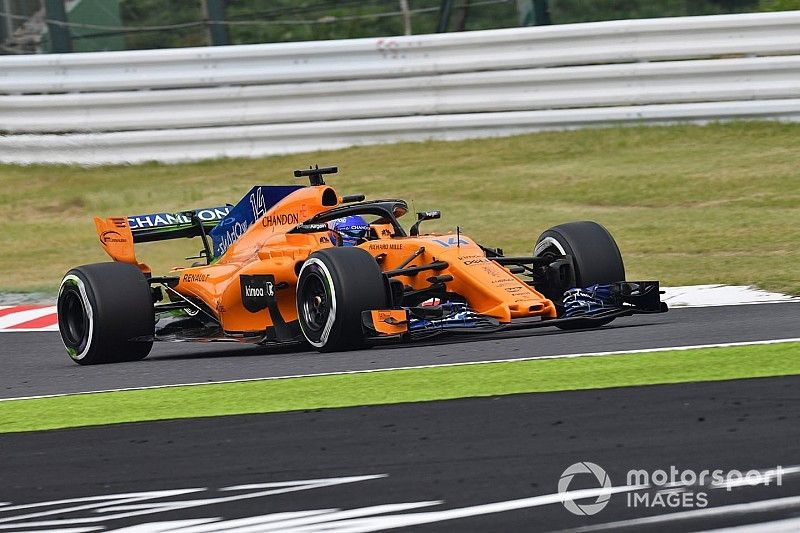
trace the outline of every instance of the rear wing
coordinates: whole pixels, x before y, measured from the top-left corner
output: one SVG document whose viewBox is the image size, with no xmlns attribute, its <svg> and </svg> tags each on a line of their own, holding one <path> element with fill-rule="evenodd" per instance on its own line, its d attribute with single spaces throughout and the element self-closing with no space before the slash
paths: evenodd
<svg viewBox="0 0 800 533">
<path fill-rule="evenodd" d="M 202 237 L 205 249 L 201 256 L 209 261 L 213 258 L 221 256 L 233 242 L 241 236 L 256 220 L 265 215 L 274 206 L 292 193 L 305 187 L 295 185 L 283 186 L 266 185 L 253 187 L 235 206 L 228 204 L 224 206 L 197 209 L 175 213 L 157 213 L 102 219 L 94 217 L 97 232 L 104 249 L 114 260 L 139 266 L 144 272 L 149 272 L 149 268 L 136 260 L 134 249 L 134 243 L 161 241 L 182 238 Z M 208 242 L 210 237 L 212 247 Z"/>
<path fill-rule="evenodd" d="M 144 273 L 150 273 L 150 268 L 137 260 L 134 249 L 134 243 L 160 241 L 172 239 L 197 237 L 202 235 L 218 225 L 229 213 L 231 206 L 198 209 L 177 213 L 159 213 L 102 219 L 98 217 L 94 218 L 97 233 L 104 250 L 115 261 L 132 264 L 140 268 Z M 193 219 L 199 220 L 199 225 Z"/>
<path fill-rule="evenodd" d="M 233 206 L 228 205 L 219 207 L 196 209 L 178 213 L 162 213 L 128 216 L 127 222 L 132 234 L 134 243 L 159 241 L 172 239 L 197 237 L 201 236 L 201 229 L 192 222 L 193 214 L 199 219 L 206 233 L 218 225 L 229 213 Z"/>
</svg>

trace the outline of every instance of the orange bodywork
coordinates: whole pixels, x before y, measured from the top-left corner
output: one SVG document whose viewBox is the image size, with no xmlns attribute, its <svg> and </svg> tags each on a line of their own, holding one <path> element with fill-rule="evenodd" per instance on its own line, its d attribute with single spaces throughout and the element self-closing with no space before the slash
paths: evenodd
<svg viewBox="0 0 800 533">
<path fill-rule="evenodd" d="M 392 309 L 388 310 L 377 310 L 371 311 L 371 323 L 373 328 L 378 332 L 385 335 L 394 335 L 404 333 L 408 330 L 408 325 L 407 316 L 405 310 L 399 310 Z"/>
<path fill-rule="evenodd" d="M 341 204 L 343 199 L 328 185 L 306 186 L 290 194 L 270 208 L 238 237 L 219 258 L 209 265 L 175 269 L 171 274 L 179 279 L 172 289 L 183 296 L 202 303 L 219 321 L 225 332 L 235 334 L 262 332 L 273 325 L 269 313 L 249 311 L 243 306 L 239 275 L 273 275 L 275 280 L 275 295 L 281 316 L 286 323 L 297 320 L 295 292 L 300 267 L 313 251 L 333 246 L 326 233 L 286 233 L 301 222 Z M 445 283 L 448 291 L 464 297 L 475 312 L 496 318 L 502 324 L 517 318 L 537 316 L 556 318 L 556 309 L 553 303 L 502 266 L 486 257 L 485 253 L 471 238 L 453 233 L 399 237 L 393 235 L 391 224 L 373 224 L 375 238 L 358 245 L 375 257 L 383 271 L 395 269 L 421 248 L 425 248 L 407 267 L 441 261 L 449 265 L 441 270 L 394 277 L 405 285 L 418 289 L 430 286 L 430 276 L 452 275 L 453 280 Z M 136 265 L 148 274 L 150 269 L 136 259 L 130 228 L 126 218 L 111 218 L 105 220 L 95 219 L 98 234 L 105 251 L 115 260 Z M 387 313 L 388 322 L 373 314 L 383 333 L 395 333 L 403 328 L 390 324 L 400 321 L 401 314 Z"/>
<path fill-rule="evenodd" d="M 440 261 L 448 262 L 448 267 L 435 273 L 439 275 L 451 275 L 454 279 L 446 283 L 448 291 L 464 296 L 473 310 L 478 313 L 496 318 L 501 322 L 508 322 L 513 318 L 536 316 L 556 317 L 556 310 L 553 303 L 502 266 L 486 257 L 482 249 L 470 238 L 449 233 L 444 235 L 431 234 L 414 237 L 401 237 L 388 240 L 369 241 L 359 246 L 375 256 L 386 255 L 380 262 L 383 271 L 395 269 L 422 246 L 425 250 L 406 267 Z M 426 271 L 414 275 L 396 277 L 404 283 L 418 290 L 429 285 L 428 278 L 434 274 Z"/>
<path fill-rule="evenodd" d="M 114 217 L 106 219 L 101 219 L 95 216 L 94 220 L 98 236 L 101 244 L 108 255 L 116 261 L 136 265 L 145 273 L 149 273 L 150 269 L 147 265 L 137 262 L 134 249 L 134 239 L 126 217 Z"/>
</svg>

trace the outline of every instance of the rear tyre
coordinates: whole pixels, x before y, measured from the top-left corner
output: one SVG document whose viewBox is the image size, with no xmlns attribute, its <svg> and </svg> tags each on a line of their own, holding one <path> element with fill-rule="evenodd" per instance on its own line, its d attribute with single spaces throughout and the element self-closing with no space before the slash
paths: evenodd
<svg viewBox="0 0 800 533">
<path fill-rule="evenodd" d="M 147 356 L 152 348 L 155 322 L 154 307 L 149 284 L 143 273 L 133 265 L 115 262 L 86 265 L 72 269 L 63 277 L 58 296 L 57 309 L 60 334 L 69 355 L 77 363 L 83 365 L 140 360 Z"/>
<path fill-rule="evenodd" d="M 624 281 L 625 277 L 624 265 L 620 251 L 614 239 L 605 227 L 593 221 L 581 221 L 567 223 L 552 227 L 541 234 L 534 249 L 534 256 L 541 257 L 548 255 L 572 255 L 576 287 L 587 287 L 593 285 Z M 598 326 L 612 322 L 613 318 L 602 321 L 596 320 L 583 322 L 577 321 L 573 324 L 565 324 L 559 327 L 563 329 L 574 329 L 591 326 Z M 563 287 L 556 290 L 545 291 L 545 295 L 556 303 L 560 316 L 563 312 L 562 300 L 563 294 Z"/>
<path fill-rule="evenodd" d="M 313 347 L 322 352 L 349 350 L 363 346 L 363 335 L 361 317 L 362 310 L 385 309 L 389 307 L 387 288 L 381 271 L 373 256 L 363 249 L 353 247 L 325 249 L 312 253 L 302 266 L 298 279 L 296 303 L 299 323 L 304 337 Z"/>
</svg>

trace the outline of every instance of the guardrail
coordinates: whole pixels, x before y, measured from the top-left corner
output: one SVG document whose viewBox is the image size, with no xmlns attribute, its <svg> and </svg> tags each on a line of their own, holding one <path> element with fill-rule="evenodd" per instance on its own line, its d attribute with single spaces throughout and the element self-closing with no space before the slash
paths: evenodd
<svg viewBox="0 0 800 533">
<path fill-rule="evenodd" d="M 172 161 L 225 156 L 255 156 L 404 140 L 466 138 L 619 123 L 698 121 L 739 118 L 774 118 L 797 121 L 800 116 L 800 12 L 771 13 L 611 22 L 389 38 L 220 47 L 39 56 L 0 57 L 0 132 L 0 161 L 102 163 L 150 160 Z"/>
</svg>

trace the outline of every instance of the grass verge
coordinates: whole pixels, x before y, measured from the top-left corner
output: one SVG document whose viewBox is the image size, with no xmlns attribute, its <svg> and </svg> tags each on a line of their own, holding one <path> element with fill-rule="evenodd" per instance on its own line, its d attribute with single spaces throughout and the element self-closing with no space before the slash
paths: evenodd
<svg viewBox="0 0 800 533">
<path fill-rule="evenodd" d="M 387 404 L 526 393 L 734 379 L 800 374 L 800 343 L 781 344 L 649 353 L 628 355 L 523 361 L 273 380 L 114 392 L 0 402 L 0 433 L 42 430 L 143 421 Z"/>
<path fill-rule="evenodd" d="M 0 292 L 45 290 L 54 293 L 64 272 L 75 265 L 108 260 L 97 242 L 91 215 L 107 216 L 170 211 L 236 202 L 254 184 L 292 183 L 291 170 L 313 164 L 338 164 L 342 173 L 328 179 L 342 194 L 365 193 L 370 198 L 401 197 L 411 201 L 414 210 L 442 209 L 443 219 L 425 224 L 427 230 L 442 231 L 461 226 L 462 232 L 488 245 L 502 247 L 511 255 L 529 253 L 537 236 L 548 227 L 567 221 L 593 219 L 607 226 L 620 244 L 630 279 L 659 279 L 666 285 L 706 283 L 754 284 L 767 289 L 800 294 L 796 265 L 800 262 L 800 166 L 800 124 L 744 122 L 703 126 L 625 127 L 542 133 L 503 138 L 445 142 L 406 143 L 257 159 L 229 159 L 178 165 L 151 164 L 100 167 L 0 165 L 0 206 L 5 212 L 0 233 Z M 199 243 L 184 240 L 142 245 L 137 253 L 160 274 L 201 249 Z"/>
</svg>

